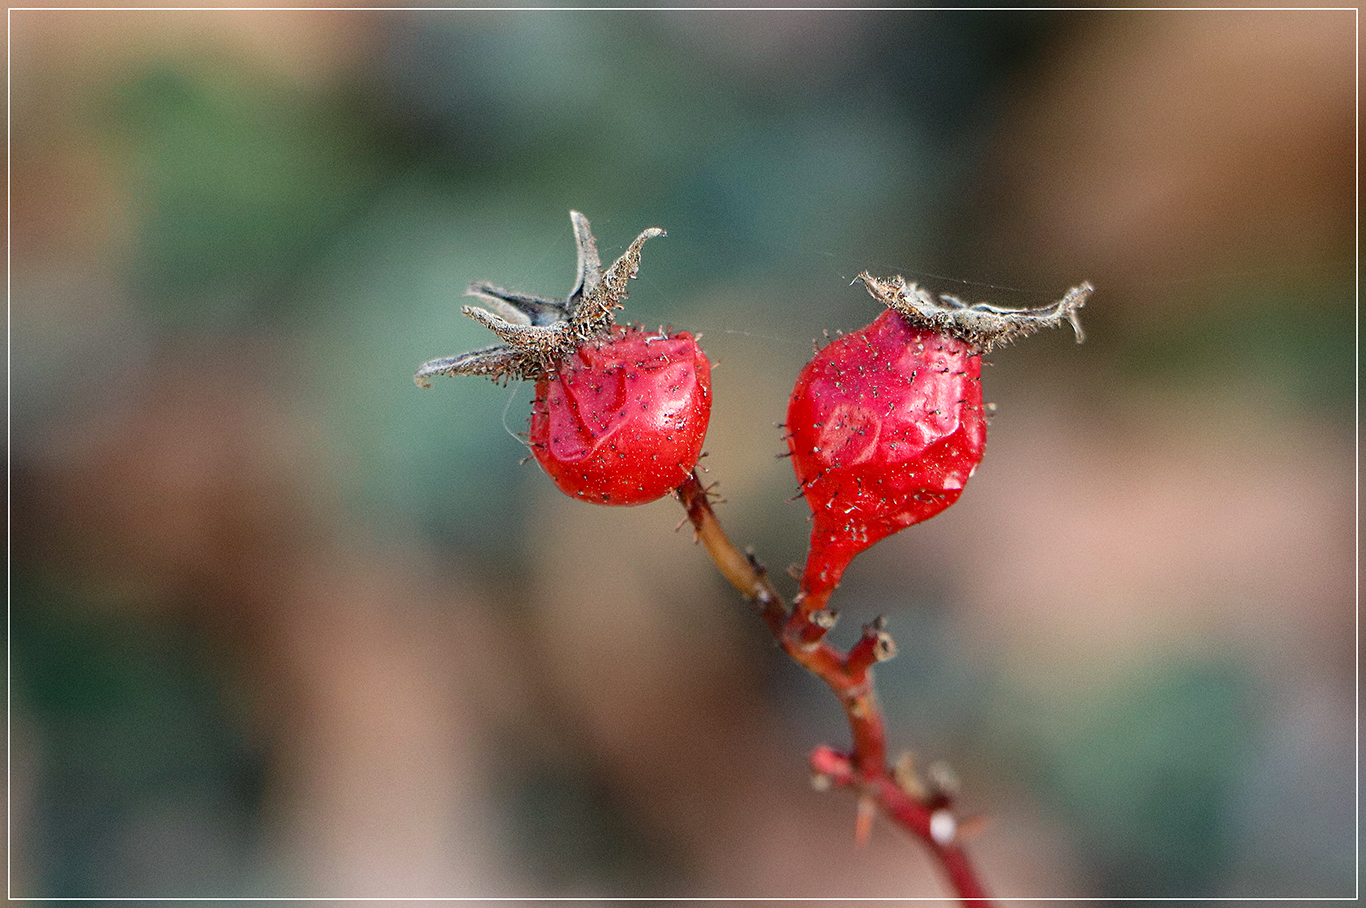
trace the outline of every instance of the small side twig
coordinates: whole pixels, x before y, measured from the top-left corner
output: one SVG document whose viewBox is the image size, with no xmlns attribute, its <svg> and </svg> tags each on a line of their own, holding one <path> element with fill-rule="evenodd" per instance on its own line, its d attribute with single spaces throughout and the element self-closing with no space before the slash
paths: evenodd
<svg viewBox="0 0 1366 908">
<path fill-rule="evenodd" d="M 810 756 L 815 780 L 821 785 L 855 788 L 860 798 L 859 841 L 867 835 L 866 804 L 874 804 L 886 817 L 924 842 L 961 900 L 989 905 L 988 899 L 962 846 L 959 826 L 951 810 L 951 799 L 940 790 L 927 797 L 922 786 L 899 778 L 888 766 L 884 719 L 876 698 L 871 668 L 895 654 L 895 646 L 881 619 L 871 622 L 847 654 L 823 640 L 838 614 L 823 601 L 798 603 L 791 612 L 758 563 L 731 543 L 715 515 L 706 490 L 695 472 L 676 492 L 698 537 L 723 576 L 747 599 L 755 604 L 778 645 L 795 661 L 825 682 L 839 698 L 850 727 L 853 744 L 848 755 L 820 745 Z"/>
</svg>

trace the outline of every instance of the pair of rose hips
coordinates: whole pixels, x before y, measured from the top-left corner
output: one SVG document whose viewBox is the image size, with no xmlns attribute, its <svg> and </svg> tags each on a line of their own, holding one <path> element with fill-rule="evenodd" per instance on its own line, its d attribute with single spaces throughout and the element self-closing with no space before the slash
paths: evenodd
<svg viewBox="0 0 1366 908">
<path fill-rule="evenodd" d="M 955 502 L 984 454 L 986 423 L 980 384 L 981 355 L 995 345 L 1068 320 L 1081 340 L 1077 313 L 1093 288 L 1084 283 L 1050 307 L 1015 311 L 931 294 L 901 279 L 881 280 L 860 275 L 871 295 L 887 307 L 873 323 L 824 347 L 800 373 L 788 404 L 787 441 L 801 490 L 813 513 L 811 544 L 802 585 L 804 591 L 832 590 L 853 556 L 892 533 L 933 516 Z M 643 242 L 665 232 L 655 227 L 642 232 L 605 272 L 587 218 L 571 211 L 578 252 L 576 282 L 563 302 L 525 295 L 480 282 L 466 292 L 490 308 L 466 306 L 463 312 L 497 333 L 503 344 L 424 363 L 414 381 L 427 388 L 433 375 L 471 374 L 536 382 L 528 439 L 533 455 L 561 490 L 576 498 L 609 505 L 639 505 L 669 494 L 689 479 L 700 455 L 711 409 L 710 363 L 692 335 L 617 325 L 614 318 L 637 271 Z"/>
</svg>

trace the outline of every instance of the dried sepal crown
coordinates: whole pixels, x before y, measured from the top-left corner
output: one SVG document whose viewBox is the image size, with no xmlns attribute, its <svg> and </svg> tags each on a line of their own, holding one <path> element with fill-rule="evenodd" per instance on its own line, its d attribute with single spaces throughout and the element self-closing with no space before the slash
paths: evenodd
<svg viewBox="0 0 1366 908">
<path fill-rule="evenodd" d="M 552 300 L 510 291 L 486 282 L 473 282 L 465 292 L 488 308 L 466 305 L 461 311 L 495 333 L 503 343 L 453 356 L 433 359 L 421 366 L 413 378 L 420 387 L 429 387 L 432 375 L 483 375 L 497 380 L 542 378 L 555 364 L 583 344 L 609 333 L 614 323 L 614 311 L 622 306 L 628 292 L 628 282 L 638 272 L 641 248 L 647 239 L 666 234 L 661 228 L 650 228 L 640 233 L 621 256 L 604 272 L 588 219 L 578 211 L 570 211 L 577 248 L 576 280 L 565 300 Z"/>
<path fill-rule="evenodd" d="M 1061 300 L 1047 306 L 1030 309 L 1013 309 L 985 303 L 968 304 L 951 295 L 932 293 L 900 277 L 880 279 L 865 272 L 858 276 L 874 298 L 902 315 L 913 324 L 958 337 L 986 353 L 1000 343 L 1007 343 L 1045 328 L 1058 326 L 1065 321 L 1072 326 L 1079 344 L 1084 338 L 1078 312 L 1094 289 L 1088 281 L 1068 291 Z"/>
</svg>

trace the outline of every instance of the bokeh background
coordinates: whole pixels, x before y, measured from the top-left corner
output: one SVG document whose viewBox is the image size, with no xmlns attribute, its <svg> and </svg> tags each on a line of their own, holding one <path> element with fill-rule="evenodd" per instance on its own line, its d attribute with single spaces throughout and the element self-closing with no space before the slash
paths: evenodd
<svg viewBox="0 0 1366 908">
<path fill-rule="evenodd" d="M 589 214 L 606 259 L 648 225 L 670 232 L 647 246 L 627 317 L 697 331 L 718 367 L 706 461 L 728 530 L 780 574 L 803 556 L 807 526 L 776 423 L 815 338 L 869 322 L 877 308 L 852 278 L 863 269 L 1006 305 L 1042 305 L 1084 278 L 1097 285 L 1080 347 L 1065 329 L 992 354 L 984 386 L 997 407 L 986 460 L 958 506 L 865 554 L 842 588 L 840 643 L 885 613 L 901 654 L 877 671 L 893 744 L 958 770 L 964 811 L 990 818 L 973 847 L 989 890 L 1001 896 L 1350 896 L 1355 888 L 1354 11 L 869 12 L 11 11 L 11 896 L 936 896 L 944 890 L 919 845 L 886 824 L 856 848 L 853 798 L 807 785 L 806 752 L 848 734 L 829 692 L 784 660 L 691 541 L 671 500 L 626 510 L 575 505 L 521 457 L 529 389 L 466 378 L 421 391 L 409 380 L 418 363 L 490 341 L 458 308 L 471 279 L 558 296 L 572 283 L 571 207 Z"/>
</svg>

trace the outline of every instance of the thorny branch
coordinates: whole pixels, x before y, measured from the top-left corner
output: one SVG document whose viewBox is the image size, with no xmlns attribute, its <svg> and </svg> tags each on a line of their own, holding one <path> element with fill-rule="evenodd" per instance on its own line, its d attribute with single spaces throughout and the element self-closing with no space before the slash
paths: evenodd
<svg viewBox="0 0 1366 908">
<path fill-rule="evenodd" d="M 756 605 L 776 642 L 790 657 L 826 683 L 840 700 L 852 733 L 852 751 L 846 755 L 822 745 L 811 753 L 811 767 L 818 787 L 837 786 L 855 788 L 860 796 L 857 835 L 860 842 L 867 838 L 874 808 L 924 842 L 962 901 L 990 905 L 961 843 L 961 828 L 952 811 L 953 793 L 937 785 L 924 786 L 916 777 L 908 757 L 903 757 L 894 770 L 888 768 L 884 720 L 875 693 L 871 667 L 895 654 L 895 647 L 880 618 L 864 627 L 861 637 L 846 653 L 823 640 L 838 614 L 821 603 L 797 602 L 791 612 L 757 560 L 739 551 L 726 535 L 711 506 L 707 492 L 695 471 L 676 493 L 700 541 L 722 574 L 744 597 Z"/>
</svg>

